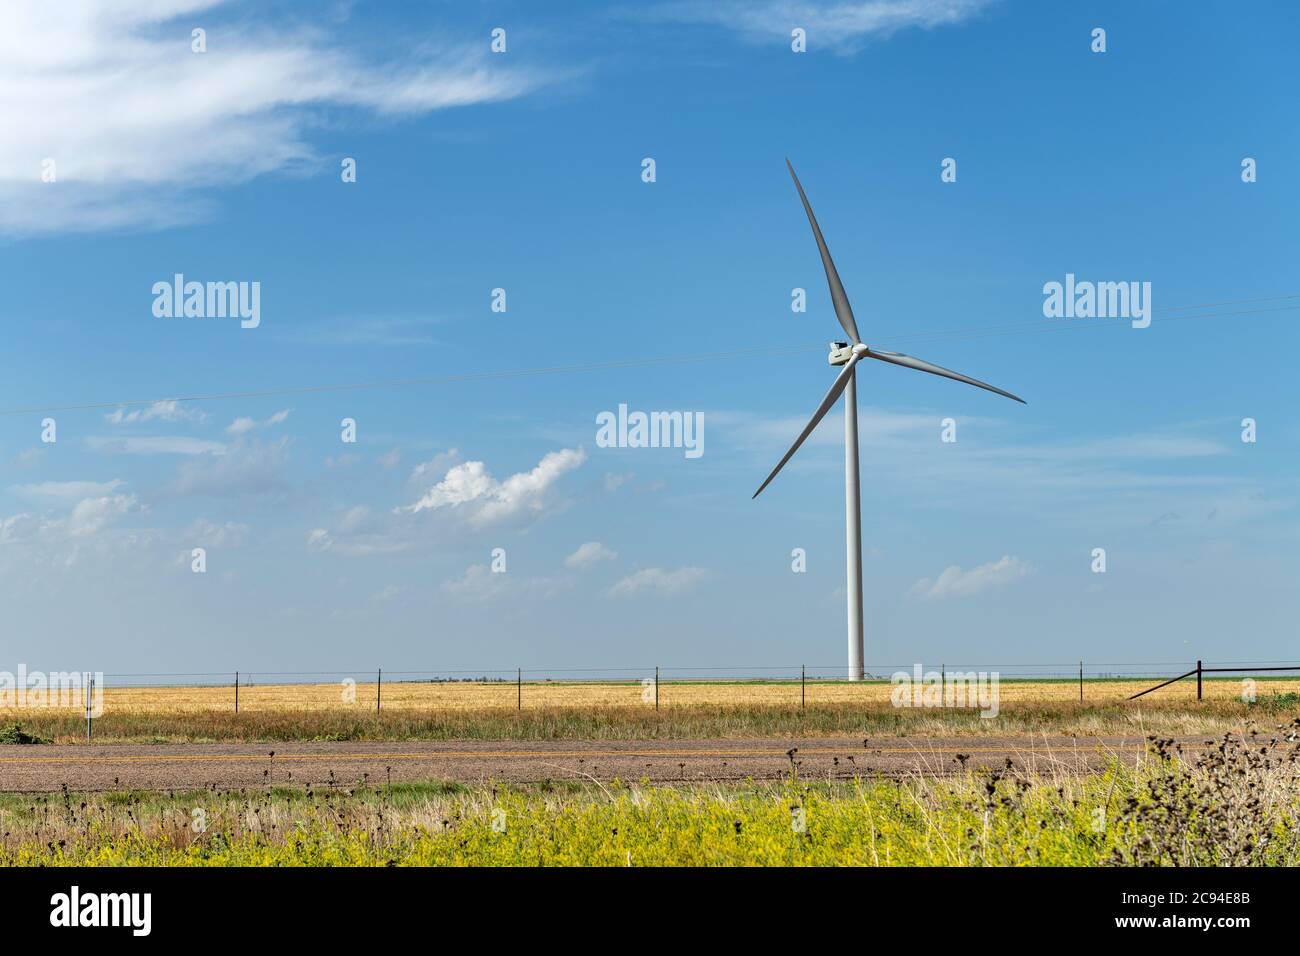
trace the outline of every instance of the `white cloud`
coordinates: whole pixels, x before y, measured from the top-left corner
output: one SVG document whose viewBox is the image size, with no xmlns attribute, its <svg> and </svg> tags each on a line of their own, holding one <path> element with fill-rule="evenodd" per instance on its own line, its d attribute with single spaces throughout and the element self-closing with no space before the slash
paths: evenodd
<svg viewBox="0 0 1300 956">
<path fill-rule="evenodd" d="M 77 500 L 82 498 L 107 495 L 111 493 L 123 483 L 119 478 L 106 482 L 82 481 L 49 481 L 40 483 L 11 486 L 10 491 L 22 497 L 57 501 L 68 500 Z"/>
<path fill-rule="evenodd" d="M 153 403 L 143 408 L 136 408 L 128 411 L 124 408 L 119 408 L 104 416 L 106 421 L 111 424 L 134 424 L 156 420 L 166 422 L 189 421 L 200 423 L 206 421 L 207 416 L 200 410 L 186 406 L 174 400 L 165 400 Z"/>
<path fill-rule="evenodd" d="M 27 540 L 34 536 L 38 529 L 39 520 L 29 513 L 24 512 L 0 519 L 0 543 L 10 544 Z"/>
<path fill-rule="evenodd" d="M 309 550 L 318 551 L 326 551 L 332 549 L 333 545 L 332 537 L 327 529 L 317 528 L 310 531 L 306 542 Z"/>
<path fill-rule="evenodd" d="M 616 597 L 625 597 L 647 592 L 666 594 L 675 594 L 684 592 L 693 587 L 708 574 L 704 568 L 686 566 L 671 571 L 658 568 L 649 568 L 638 571 L 622 579 L 611 588 L 610 595 Z"/>
<path fill-rule="evenodd" d="M 525 597 L 549 598 L 572 585 L 572 579 L 561 577 L 544 577 L 524 578 L 503 572 L 493 572 L 487 565 L 477 564 L 469 566 L 462 575 L 443 582 L 442 589 L 455 599 L 467 603 L 490 603 L 509 595 L 513 599 Z"/>
<path fill-rule="evenodd" d="M 492 59 L 485 41 L 421 48 L 368 64 L 321 28 L 270 22 L 248 25 L 259 4 L 230 11 L 225 0 L 62 0 L 9 0 L 0 6 L 0 220 L 0 231 L 23 234 L 129 227 L 166 227 L 211 214 L 211 203 L 195 191 L 309 165 L 316 160 L 306 135 L 324 106 L 351 107 L 388 115 L 406 115 L 521 96 L 545 81 L 541 75 Z M 190 52 L 190 29 L 201 24 L 207 31 L 207 53 Z M 48 157 L 56 160 L 57 182 L 41 182 L 42 164 Z"/>
<path fill-rule="evenodd" d="M 447 593 L 461 600 L 478 603 L 490 601 L 504 593 L 507 583 L 507 575 L 503 573 L 494 573 L 485 565 L 477 564 L 469 566 L 464 573 L 458 577 L 445 581 L 442 586 Z"/>
<path fill-rule="evenodd" d="M 635 474 L 631 472 L 624 473 L 606 473 L 603 481 L 605 491 L 611 493 L 615 491 L 631 480 Z"/>
<path fill-rule="evenodd" d="M 583 544 L 565 559 L 565 566 L 574 569 L 586 568 L 601 562 L 617 559 L 617 553 L 611 550 L 599 542 L 592 541 Z"/>
<path fill-rule="evenodd" d="M 809 49 L 829 48 L 844 52 L 855 50 L 867 37 L 889 35 L 904 28 L 917 27 L 928 29 L 958 23 L 978 13 L 996 0 L 834 0 L 827 2 L 812 0 L 680 0 L 657 8 L 647 15 L 655 19 L 722 26 L 734 30 L 751 39 L 790 42 L 792 29 L 797 26 L 807 31 Z"/>
<path fill-rule="evenodd" d="M 225 429 L 228 434 L 238 437 L 256 429 L 270 427 L 284 422 L 290 414 L 291 409 L 285 409 L 271 415 L 266 419 L 260 422 L 250 417 L 238 417 Z"/>
<path fill-rule="evenodd" d="M 87 446 L 93 450 L 108 454 L 153 454 L 200 455 L 223 455 L 228 447 L 221 442 L 184 436 L 136 436 L 128 437 L 106 436 L 88 436 L 85 440 Z"/>
<path fill-rule="evenodd" d="M 173 481 L 164 489 L 166 494 L 173 496 L 200 495 L 219 496 L 233 496 L 264 493 L 277 490 L 284 486 L 282 474 L 288 459 L 288 437 L 282 437 L 274 442 L 239 442 L 226 449 L 225 453 L 200 455 L 182 462 Z"/>
<path fill-rule="evenodd" d="M 92 535 L 103 529 L 119 517 L 135 509 L 139 505 L 134 495 L 106 495 L 81 500 L 74 507 L 67 521 L 67 531 L 70 536 L 81 537 Z"/>
<path fill-rule="evenodd" d="M 969 596 L 1008 584 L 1029 574 L 1032 569 L 1018 557 L 1004 556 L 998 561 L 984 564 L 966 571 L 955 565 L 947 567 L 936 579 L 924 578 L 917 581 L 909 591 L 909 596 L 932 600 Z"/>
<path fill-rule="evenodd" d="M 32 467 L 40 462 L 44 457 L 46 452 L 44 448 L 38 446 L 28 448 L 21 451 L 13 458 L 12 462 L 16 467 L 23 468 L 27 468 Z"/>
<path fill-rule="evenodd" d="M 486 524 L 522 513 L 542 512 L 547 492 L 562 475 L 581 466 L 587 459 L 586 451 L 580 448 L 549 452 L 531 471 L 516 473 L 499 482 L 489 474 L 482 461 L 470 461 L 451 467 L 443 478 L 431 488 L 415 503 L 397 510 L 409 513 L 445 509 L 466 514 L 472 523 Z"/>
<path fill-rule="evenodd" d="M 195 521 L 186 532 L 186 536 L 197 547 L 229 549 L 240 547 L 246 543 L 250 529 L 247 524 L 232 522 L 217 523 L 201 517 Z"/>
</svg>

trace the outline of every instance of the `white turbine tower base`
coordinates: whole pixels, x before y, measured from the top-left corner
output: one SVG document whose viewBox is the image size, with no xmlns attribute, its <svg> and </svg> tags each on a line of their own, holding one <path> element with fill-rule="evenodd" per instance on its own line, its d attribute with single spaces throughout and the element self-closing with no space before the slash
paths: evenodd
<svg viewBox="0 0 1300 956">
<path fill-rule="evenodd" d="M 754 499 L 767 487 L 829 411 L 841 394 L 845 395 L 845 449 L 848 671 L 849 681 L 864 680 L 864 630 L 861 555 L 861 516 L 855 367 L 864 357 L 938 375 L 991 391 L 1024 404 L 1023 400 L 1008 392 L 967 376 L 900 353 L 871 349 L 862 343 L 849 301 L 813 212 L 795 172 L 787 158 L 787 166 L 796 186 L 820 253 L 837 319 L 852 343 L 832 343 L 829 364 L 843 368 L 812 417 L 786 453 L 755 493 Z"/>
</svg>

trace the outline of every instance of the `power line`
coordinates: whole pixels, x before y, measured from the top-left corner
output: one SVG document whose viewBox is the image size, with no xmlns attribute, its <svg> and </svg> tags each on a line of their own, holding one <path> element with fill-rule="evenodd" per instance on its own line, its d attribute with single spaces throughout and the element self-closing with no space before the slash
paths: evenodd
<svg viewBox="0 0 1300 956">
<path fill-rule="evenodd" d="M 187 403 L 436 385 L 539 376 L 720 361 L 742 358 L 790 356 L 825 351 L 823 346 L 770 346 L 735 350 L 530 368 L 495 370 L 444 376 L 357 383 L 277 388 L 144 399 L 16 408 L 0 410 L 0 416 L 149 406 L 163 402 Z M 1121 324 L 1082 322 L 1075 318 L 1049 318 L 1035 321 L 970 329 L 947 329 L 882 337 L 884 343 L 965 341 L 1010 335 L 1067 330 L 1124 328 Z M 1300 293 L 1279 296 L 1244 299 L 1167 308 L 1160 314 L 1161 321 L 1252 315 L 1299 310 L 1300 304 L 1260 309 L 1205 313 L 1193 311 L 1231 305 L 1283 301 L 1300 299 Z M 1170 312 L 1193 312 L 1186 315 L 1169 315 Z"/>
</svg>

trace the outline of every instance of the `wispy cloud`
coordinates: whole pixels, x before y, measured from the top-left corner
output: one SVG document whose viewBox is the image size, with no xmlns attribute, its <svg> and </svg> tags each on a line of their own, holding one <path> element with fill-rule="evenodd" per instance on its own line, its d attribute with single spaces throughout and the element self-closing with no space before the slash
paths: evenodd
<svg viewBox="0 0 1300 956">
<path fill-rule="evenodd" d="M 687 566 L 671 570 L 659 568 L 647 568 L 636 572 L 618 581 L 610 590 L 610 595 L 614 597 L 629 597 L 647 592 L 671 595 L 687 591 L 695 586 L 707 576 L 706 568 Z"/>
<path fill-rule="evenodd" d="M 75 500 L 88 497 L 109 495 L 124 483 L 118 478 L 106 482 L 84 481 L 51 481 L 13 486 L 8 490 L 24 498 L 52 501 Z"/>
<path fill-rule="evenodd" d="M 286 486 L 283 473 L 289 457 L 289 438 L 283 437 L 273 442 L 243 441 L 231 445 L 221 454 L 204 454 L 181 462 L 174 479 L 163 488 L 164 496 L 177 497 L 196 495 L 218 497 L 232 497 L 261 494 L 281 490 Z"/>
<path fill-rule="evenodd" d="M 1003 555 L 1001 559 L 966 570 L 954 565 L 948 567 L 934 579 L 922 578 L 913 585 L 909 592 L 909 596 L 932 600 L 971 596 L 1006 585 L 1026 576 L 1031 572 L 1031 567 L 1017 557 Z"/>
<path fill-rule="evenodd" d="M 143 423 L 151 421 L 173 422 L 186 421 L 201 423 L 208 417 L 200 410 L 180 403 L 174 400 L 165 400 L 153 403 L 143 408 L 134 408 L 129 411 L 125 408 L 119 408 L 105 415 L 105 419 L 108 423 L 116 425 Z"/>
<path fill-rule="evenodd" d="M 90 449 L 106 454 L 128 454 L 223 455 L 228 447 L 222 442 L 186 436 L 136 436 L 130 437 L 108 436 L 88 436 L 84 441 Z"/>
<path fill-rule="evenodd" d="M 275 413 L 264 420 L 259 421 L 250 417 L 238 417 L 226 428 L 226 432 L 233 436 L 240 436 L 259 428 L 268 428 L 282 423 L 290 416 L 291 409 L 285 409 Z"/>
<path fill-rule="evenodd" d="M 615 560 L 618 554 L 599 542 L 593 541 L 583 544 L 565 559 L 565 565 L 572 569 L 583 569 L 605 561 Z"/>
<path fill-rule="evenodd" d="M 8 0 L 0 10 L 0 231 L 16 234 L 169 226 L 203 217 L 213 208 L 202 190 L 271 173 L 305 168 L 317 161 L 306 134 L 321 106 L 350 107 L 394 117 L 514 98 L 533 90 L 547 78 L 512 65 L 490 64 L 486 43 L 430 47 L 368 63 L 321 27 L 223 20 L 224 0 L 120 0 L 109 5 L 92 0 Z M 207 52 L 191 52 L 190 30 L 205 27 Z M 46 159 L 55 161 L 55 182 L 41 181 Z"/>
<path fill-rule="evenodd" d="M 812 0 L 678 0 L 651 9 L 645 15 L 658 20 L 719 26 L 735 31 L 752 40 L 790 42 L 792 29 L 805 29 L 809 49 L 826 48 L 842 53 L 855 51 L 870 37 L 886 37 L 907 27 L 928 29 L 960 23 L 978 14 L 997 0 Z"/>
</svg>

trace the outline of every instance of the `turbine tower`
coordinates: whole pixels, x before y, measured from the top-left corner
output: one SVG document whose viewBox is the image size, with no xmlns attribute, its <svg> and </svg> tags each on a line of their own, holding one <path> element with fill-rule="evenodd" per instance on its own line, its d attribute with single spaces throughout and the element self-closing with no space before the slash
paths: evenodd
<svg viewBox="0 0 1300 956">
<path fill-rule="evenodd" d="M 820 422 L 841 395 L 845 395 L 845 459 L 848 634 L 848 678 L 852 681 L 863 680 L 863 612 L 861 558 L 861 516 L 858 447 L 856 380 L 855 368 L 861 359 L 868 358 L 945 377 L 987 390 L 1024 404 L 1024 400 L 1010 393 L 978 380 L 907 355 L 870 348 L 862 343 L 847 296 L 811 207 L 792 166 L 787 158 L 787 165 L 808 218 L 823 263 L 836 316 L 850 343 L 831 342 L 830 365 L 843 367 L 833 384 L 805 427 L 753 496 L 757 497 L 772 481 Z"/>
</svg>

